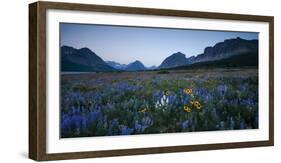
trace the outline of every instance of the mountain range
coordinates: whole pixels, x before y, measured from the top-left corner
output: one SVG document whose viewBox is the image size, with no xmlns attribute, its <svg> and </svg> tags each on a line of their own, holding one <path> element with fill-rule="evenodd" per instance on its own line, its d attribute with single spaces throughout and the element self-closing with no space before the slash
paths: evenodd
<svg viewBox="0 0 281 163">
<path fill-rule="evenodd" d="M 127 71 L 140 71 L 148 69 L 143 65 L 143 63 L 137 60 L 127 65 L 125 69 Z"/>
<path fill-rule="evenodd" d="M 194 56 L 187 58 L 186 59 L 186 55 L 180 52 L 176 52 L 178 53 L 175 53 L 165 59 L 164 60 L 160 65 L 158 68 L 161 69 L 175 67 L 181 66 L 189 64 L 191 64 L 194 58 L 195 58 Z"/>
<path fill-rule="evenodd" d="M 118 70 L 129 71 L 136 71 L 151 70 L 158 68 L 155 66 L 148 67 L 144 66 L 144 65 L 141 61 L 137 60 L 133 62 L 128 64 L 129 65 L 123 64 L 121 64 L 117 62 L 113 61 L 106 61 L 107 64 L 112 67 Z"/>
<path fill-rule="evenodd" d="M 125 70 L 127 66 L 126 64 L 121 64 L 117 62 L 113 61 L 106 61 L 107 64 L 112 67 L 118 70 Z"/>
<path fill-rule="evenodd" d="M 87 48 L 76 49 L 72 47 L 66 46 L 62 46 L 61 49 L 61 71 L 72 72 L 95 72 L 100 71 L 98 72 L 107 71 L 114 71 L 117 70 L 110 66 L 105 62 L 99 56 L 89 49 Z"/>
<path fill-rule="evenodd" d="M 185 54 L 184 54 L 180 52 L 175 53 L 168 57 L 160 64 L 159 68 L 161 69 L 177 67 L 186 65 L 190 65 L 195 64 L 201 62 L 209 62 L 216 61 L 224 59 L 231 57 L 242 57 L 239 55 L 248 54 L 254 54 L 249 58 L 257 58 L 258 52 L 258 40 L 246 40 L 238 37 L 234 39 L 228 39 L 223 41 L 216 44 L 212 47 L 207 47 L 205 48 L 203 53 L 196 56 L 192 56 L 188 58 L 186 58 Z"/>
<path fill-rule="evenodd" d="M 67 46 L 61 46 L 61 71 L 95 72 L 120 71 L 139 71 L 159 69 L 172 69 L 193 67 L 216 66 L 258 66 L 258 40 L 247 40 L 236 37 L 238 38 L 224 40 L 223 42 L 216 43 L 214 46 L 206 47 L 203 53 L 186 58 L 186 55 L 180 52 L 175 53 L 169 56 L 163 60 L 161 64 L 157 68 L 156 66 L 146 67 L 141 61 L 137 60 L 131 63 L 127 64 L 121 64 L 117 62 L 113 61 L 105 61 L 95 53 L 88 48 L 75 49 L 75 48 Z"/>
</svg>

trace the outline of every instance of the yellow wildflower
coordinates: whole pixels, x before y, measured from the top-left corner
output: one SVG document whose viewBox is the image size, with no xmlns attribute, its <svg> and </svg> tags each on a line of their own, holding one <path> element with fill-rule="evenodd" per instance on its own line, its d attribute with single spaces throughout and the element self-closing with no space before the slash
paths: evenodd
<svg viewBox="0 0 281 163">
<path fill-rule="evenodd" d="M 164 93 L 167 97 L 168 96 L 170 95 L 170 91 L 169 90 L 165 90 Z"/>
<path fill-rule="evenodd" d="M 191 102 L 194 107 L 199 110 L 200 110 L 202 106 L 201 105 L 199 101 L 193 101 Z"/>
<path fill-rule="evenodd" d="M 138 112 L 143 113 L 147 111 L 147 109 L 145 108 L 141 110 Z"/>
<path fill-rule="evenodd" d="M 184 108 L 183 108 L 185 112 L 191 112 L 192 111 L 191 108 L 185 105 Z"/>
<path fill-rule="evenodd" d="M 192 93 L 192 89 L 190 88 L 185 88 L 184 91 L 186 94 L 191 94 Z"/>
</svg>

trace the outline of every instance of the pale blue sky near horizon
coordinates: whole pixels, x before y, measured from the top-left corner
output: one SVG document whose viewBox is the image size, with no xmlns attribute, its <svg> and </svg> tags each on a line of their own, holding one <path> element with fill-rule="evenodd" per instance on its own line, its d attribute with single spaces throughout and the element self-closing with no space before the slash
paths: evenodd
<svg viewBox="0 0 281 163">
<path fill-rule="evenodd" d="M 217 43 L 229 39 L 238 37 L 249 40 L 258 39 L 258 33 L 252 32 L 215 31 L 187 29 L 169 29 L 165 28 L 137 27 L 118 26 L 108 25 L 80 24 L 62 23 L 60 25 L 60 45 L 71 46 L 75 48 L 79 48 L 88 47 L 105 61 L 114 61 L 119 63 L 126 64 L 139 60 L 146 66 L 159 66 L 164 59 L 174 53 L 179 52 L 185 53 L 186 57 L 201 54 L 207 46 L 213 46 Z"/>
</svg>

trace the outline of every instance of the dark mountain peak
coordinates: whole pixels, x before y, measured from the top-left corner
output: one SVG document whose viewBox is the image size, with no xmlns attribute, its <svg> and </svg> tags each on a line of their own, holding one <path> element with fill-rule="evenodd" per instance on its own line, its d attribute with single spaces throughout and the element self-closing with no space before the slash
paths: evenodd
<svg viewBox="0 0 281 163">
<path fill-rule="evenodd" d="M 174 53 L 168 57 L 163 61 L 159 67 L 160 68 L 168 68 L 180 66 L 188 64 L 188 58 L 187 60 L 186 55 L 180 52 L 175 52 L 177 53 Z"/>
<path fill-rule="evenodd" d="M 204 53 L 211 53 L 213 48 L 214 47 L 209 46 L 204 49 Z"/>
<path fill-rule="evenodd" d="M 129 64 L 139 64 L 143 65 L 141 61 L 137 60 L 131 63 Z"/>
<path fill-rule="evenodd" d="M 142 62 L 138 60 L 135 61 L 127 65 L 139 65 L 144 66 Z"/>
<path fill-rule="evenodd" d="M 170 57 L 178 57 L 185 58 L 186 57 L 185 54 L 184 54 L 180 52 L 175 52 L 177 53 L 173 53 Z"/>
<path fill-rule="evenodd" d="M 216 43 L 218 44 L 222 43 L 223 44 L 235 44 L 233 43 L 239 44 L 243 44 L 248 45 L 246 44 L 256 42 L 259 40 L 255 39 L 249 40 L 238 37 L 234 38 L 226 39 L 222 42 Z"/>
<path fill-rule="evenodd" d="M 186 65 L 192 64 L 200 62 L 214 61 L 223 59 L 238 55 L 248 54 L 252 54 L 254 55 L 258 54 L 258 40 L 254 39 L 255 40 L 248 40 L 238 37 L 235 38 L 227 39 L 221 42 L 216 43 L 214 46 L 209 46 L 205 48 L 203 53 L 196 56 L 192 56 L 188 58 L 187 59 L 184 53 L 178 52 L 174 53 L 168 57 L 163 61 L 159 67 L 160 69 L 163 68 L 171 68 Z"/>
<path fill-rule="evenodd" d="M 86 54 L 90 54 L 95 53 L 93 51 L 86 47 L 82 47 L 84 48 L 77 49 L 82 53 Z"/>
<path fill-rule="evenodd" d="M 219 42 L 215 44 L 215 45 L 211 47 L 212 46 L 207 47 L 204 49 L 204 53 L 197 55 L 194 61 L 195 62 L 201 62 L 219 60 L 225 58 L 227 58 L 235 55 L 239 55 L 245 53 L 257 53 L 258 51 L 258 40 L 248 40 L 237 37 L 238 38 L 233 38 L 224 40 L 223 42 Z"/>
<path fill-rule="evenodd" d="M 226 39 L 222 42 L 236 41 L 241 41 L 246 40 L 239 37 L 237 37 L 235 38 Z"/>
<path fill-rule="evenodd" d="M 70 46 L 65 46 L 65 45 L 61 47 L 61 54 L 63 55 L 72 54 L 76 53 L 76 49 Z"/>
<path fill-rule="evenodd" d="M 93 51 L 86 47 L 85 47 L 78 49 L 75 48 L 71 46 L 67 46 L 65 45 L 61 47 L 62 53 L 66 53 L 65 52 L 69 54 L 74 54 L 72 53 L 81 54 L 92 54 L 96 55 Z"/>
<path fill-rule="evenodd" d="M 127 65 L 126 70 L 129 71 L 133 71 L 146 70 L 146 68 L 141 61 L 137 60 Z"/>
<path fill-rule="evenodd" d="M 249 40 L 239 37 L 235 37 L 237 38 L 227 39 L 225 40 L 234 40 L 238 41 L 251 42 L 255 42 L 259 40 L 255 39 Z"/>
<path fill-rule="evenodd" d="M 88 48 L 75 49 L 75 48 L 68 46 L 62 46 L 61 49 L 61 63 L 62 71 L 72 71 L 77 72 L 75 71 L 82 72 L 80 71 L 88 72 L 107 71 L 115 71 L 115 69 L 111 67 L 106 63 L 96 54 Z"/>
<path fill-rule="evenodd" d="M 65 49 L 75 49 L 73 47 L 64 45 L 60 48 Z"/>
<path fill-rule="evenodd" d="M 61 48 L 61 50 L 77 50 L 71 46 L 69 46 L 63 45 Z"/>
</svg>

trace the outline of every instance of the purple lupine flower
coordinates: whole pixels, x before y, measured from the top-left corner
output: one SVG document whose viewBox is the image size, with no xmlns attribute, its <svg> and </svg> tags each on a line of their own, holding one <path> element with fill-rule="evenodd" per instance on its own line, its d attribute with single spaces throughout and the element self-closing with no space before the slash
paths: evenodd
<svg viewBox="0 0 281 163">
<path fill-rule="evenodd" d="M 133 133 L 134 129 L 128 127 L 124 125 L 122 125 L 121 128 L 121 135 L 129 135 Z"/>
<path fill-rule="evenodd" d="M 108 135 L 118 135 L 118 129 L 119 123 L 118 119 L 112 119 L 114 120 L 110 121 L 108 131 Z"/>
<path fill-rule="evenodd" d="M 224 97 L 228 89 L 228 86 L 224 84 L 220 85 L 217 87 L 217 91 L 221 94 L 220 95 Z"/>
<path fill-rule="evenodd" d="M 188 128 L 189 124 L 189 120 L 187 120 L 183 122 L 182 121 L 181 126 L 183 130 L 187 128 Z"/>
<path fill-rule="evenodd" d="M 221 121 L 219 125 L 219 128 L 222 130 L 226 129 L 225 128 L 225 122 L 223 121 Z"/>
<path fill-rule="evenodd" d="M 62 116 L 61 125 L 61 133 L 62 137 L 66 137 L 69 134 L 74 133 L 75 135 L 79 135 L 84 132 L 85 132 L 87 128 L 86 124 L 87 124 L 86 120 L 87 121 L 85 117 L 81 115 L 73 115 L 67 114 Z"/>
</svg>

